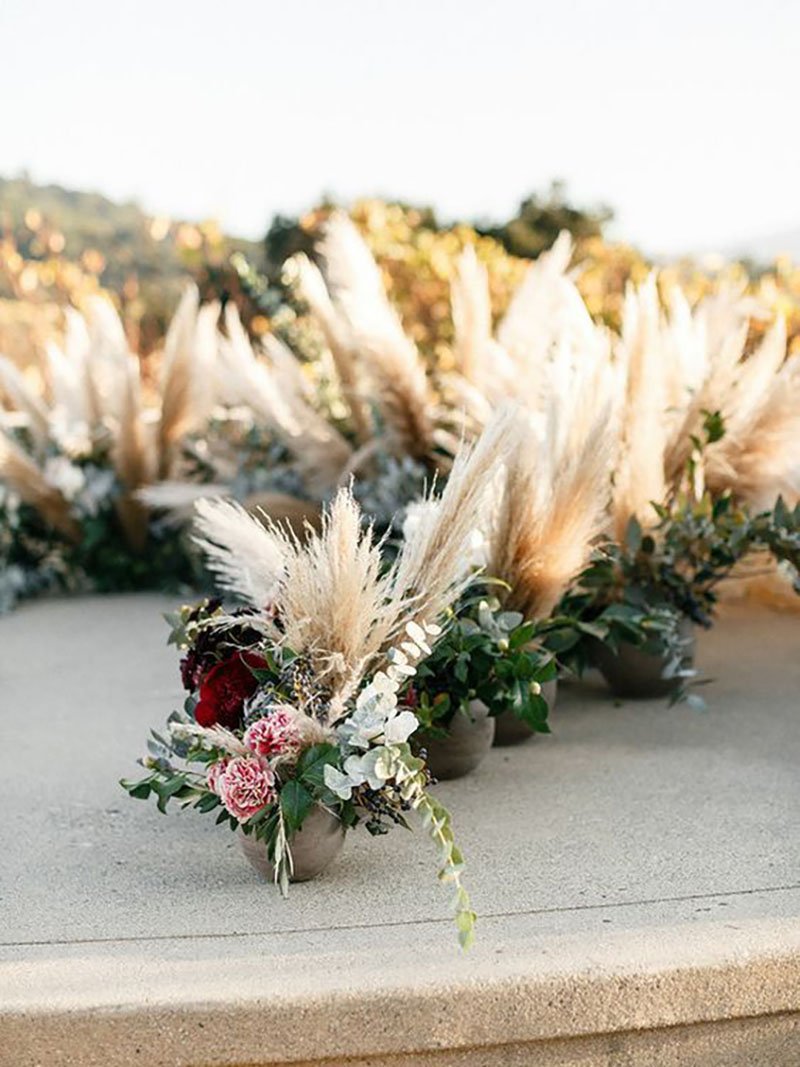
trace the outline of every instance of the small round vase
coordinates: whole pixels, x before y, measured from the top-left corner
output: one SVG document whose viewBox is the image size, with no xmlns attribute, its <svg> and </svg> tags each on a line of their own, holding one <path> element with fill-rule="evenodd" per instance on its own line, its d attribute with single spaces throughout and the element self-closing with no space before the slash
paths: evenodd
<svg viewBox="0 0 800 1067">
<path fill-rule="evenodd" d="M 663 677 L 668 660 L 663 654 L 622 642 L 617 653 L 598 641 L 593 645 L 593 660 L 615 696 L 637 699 L 658 698 L 669 696 L 675 689 L 678 681 L 673 677 Z M 680 622 L 679 631 L 684 649 L 680 665 L 685 669 L 691 668 L 694 662 L 696 643 L 693 624 L 685 618 Z"/>
<path fill-rule="evenodd" d="M 488 707 L 479 700 L 472 700 L 466 711 L 457 710 L 449 726 L 447 736 L 443 738 L 432 737 L 424 733 L 419 735 L 416 747 L 425 749 L 427 765 L 433 777 L 439 780 L 450 780 L 466 776 L 479 765 L 491 749 L 495 733 L 495 720 L 489 717 Z"/>
<path fill-rule="evenodd" d="M 337 817 L 318 805 L 309 812 L 300 829 L 288 842 L 292 858 L 293 871 L 290 877 L 290 882 L 303 882 L 315 878 L 329 865 L 342 849 L 345 836 L 345 827 Z M 241 849 L 253 868 L 266 880 L 274 882 L 275 878 L 274 868 L 268 856 L 266 843 L 252 836 L 239 833 L 238 838 Z"/>
<path fill-rule="evenodd" d="M 510 710 L 506 710 L 494 719 L 496 725 L 494 746 L 510 746 L 518 744 L 534 736 L 537 732 Z M 541 684 L 541 694 L 548 704 L 548 709 L 551 713 L 555 706 L 557 691 L 557 678 Z"/>
</svg>

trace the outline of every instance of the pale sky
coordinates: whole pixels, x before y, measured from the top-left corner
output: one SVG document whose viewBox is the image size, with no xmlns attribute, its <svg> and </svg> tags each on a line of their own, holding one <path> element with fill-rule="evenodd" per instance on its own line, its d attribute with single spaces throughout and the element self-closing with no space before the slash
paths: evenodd
<svg viewBox="0 0 800 1067">
<path fill-rule="evenodd" d="M 793 0 L 560 0 L 284 0 L 141 0 L 111 3 L 106 0 L 0 0 L 0 175 L 28 169 L 36 179 L 138 200 L 148 211 L 190 218 L 217 217 L 231 232 L 260 237 L 273 213 L 303 211 L 327 191 L 344 199 L 377 193 L 434 205 L 442 217 L 507 217 L 525 194 L 563 176 L 577 201 L 607 201 L 618 210 L 617 234 L 654 253 L 727 249 L 751 238 L 800 227 L 800 2 Z"/>
</svg>

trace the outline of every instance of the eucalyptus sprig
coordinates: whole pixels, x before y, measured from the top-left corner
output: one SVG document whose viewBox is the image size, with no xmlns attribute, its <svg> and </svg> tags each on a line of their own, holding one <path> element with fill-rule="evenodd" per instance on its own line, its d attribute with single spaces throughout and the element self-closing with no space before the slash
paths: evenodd
<svg viewBox="0 0 800 1067">
<path fill-rule="evenodd" d="M 405 744 L 394 749 L 394 776 L 403 798 L 412 808 L 420 814 L 423 826 L 440 849 L 440 868 L 438 876 L 440 882 L 453 885 L 455 892 L 453 900 L 459 943 L 464 950 L 473 943 L 477 917 L 471 906 L 469 896 L 461 881 L 461 875 L 465 867 L 464 858 L 455 841 L 450 812 L 426 790 L 427 780 L 424 761 L 413 755 L 409 746 Z"/>
</svg>

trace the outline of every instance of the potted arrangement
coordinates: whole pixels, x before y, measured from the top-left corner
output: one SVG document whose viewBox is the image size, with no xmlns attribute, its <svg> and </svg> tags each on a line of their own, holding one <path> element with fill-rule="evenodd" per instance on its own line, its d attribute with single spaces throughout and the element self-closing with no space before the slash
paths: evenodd
<svg viewBox="0 0 800 1067">
<path fill-rule="evenodd" d="M 679 290 L 672 293 L 670 316 L 663 312 L 654 275 L 643 285 L 626 293 L 622 331 L 614 346 L 616 450 L 608 527 L 612 529 L 561 606 L 574 623 L 550 635 L 550 646 L 580 671 L 589 661 L 597 664 L 616 693 L 629 696 L 683 695 L 693 675 L 694 625 L 710 626 L 720 584 L 753 548 L 768 547 L 776 554 L 792 553 L 789 510 L 771 510 L 781 491 L 793 484 L 796 404 L 790 401 L 797 383 L 797 358 L 785 359 L 785 333 L 779 320 L 753 352 L 745 354 L 747 306 L 736 294 L 726 293 L 691 310 Z"/>
<path fill-rule="evenodd" d="M 185 708 L 170 717 L 167 735 L 153 738 L 145 779 L 122 783 L 135 798 L 155 795 L 162 810 L 170 799 L 211 812 L 244 836 L 247 855 L 285 890 L 292 878 L 312 876 L 336 854 L 344 831 L 358 824 L 380 834 L 415 810 L 441 850 L 440 879 L 455 886 L 456 919 L 462 944 L 473 937 L 474 916 L 460 881 L 463 860 L 454 840 L 449 815 L 427 788 L 430 775 L 409 744 L 420 723 L 405 695 L 423 659 L 433 653 L 440 623 L 473 579 L 462 555 L 502 446 L 497 435 L 489 435 L 458 456 L 446 488 L 389 567 L 349 490 L 340 490 L 323 516 L 320 531 L 307 531 L 306 542 L 262 516 L 256 519 L 232 501 L 199 501 L 196 540 L 223 587 L 244 600 L 246 607 L 228 612 L 214 602 L 183 610 L 174 620 L 173 638 L 183 650 L 182 676 L 189 694 Z"/>
<path fill-rule="evenodd" d="M 727 492 L 714 498 L 708 491 L 698 499 L 682 493 L 668 506 L 654 506 L 659 521 L 646 533 L 636 518 L 630 518 L 624 542 L 602 545 L 562 603 L 563 614 L 582 623 L 581 638 L 562 650 L 579 672 L 590 662 L 597 666 L 616 695 L 636 698 L 671 695 L 674 701 L 686 695 L 687 685 L 694 676 L 694 626 L 712 626 L 721 584 L 750 550 L 761 548 L 795 567 L 800 560 L 800 505 L 791 511 L 780 499 L 772 510 L 753 515 Z M 689 697 L 693 703 L 701 703 L 696 696 Z"/>
<path fill-rule="evenodd" d="M 413 756 L 407 741 L 418 725 L 414 715 L 399 704 L 398 694 L 413 676 L 415 662 L 423 656 L 440 629 L 432 624 L 406 623 L 401 649 L 387 648 L 385 666 L 366 679 L 347 709 L 322 709 L 324 686 L 310 675 L 308 659 L 275 640 L 266 640 L 260 617 L 244 609 L 230 616 L 217 599 L 175 612 L 170 640 L 182 650 L 181 676 L 189 692 L 183 710 L 170 715 L 166 735 L 153 732 L 145 765 L 150 772 L 144 779 L 122 783 L 134 798 L 155 797 L 162 812 L 171 799 L 217 816 L 217 821 L 239 831 L 238 842 L 253 868 L 286 891 L 288 883 L 313 879 L 335 858 L 344 843 L 345 831 L 361 820 L 372 833 L 384 833 L 393 824 L 407 825 L 406 817 L 413 809 L 436 821 L 446 877 L 460 881 L 449 815 L 426 791 L 428 779 L 423 762 Z"/>
<path fill-rule="evenodd" d="M 54 589 L 116 591 L 157 586 L 173 589 L 195 576 L 185 544 L 166 523 L 153 517 L 137 494 L 143 487 L 168 474 L 176 460 L 182 435 L 205 426 L 211 403 L 207 357 L 214 338 L 216 309 L 199 309 L 196 290 L 187 290 L 166 338 L 162 380 L 156 404 L 143 401 L 139 361 L 129 353 L 122 326 L 109 302 L 97 296 L 89 302 L 87 320 L 73 310 L 68 311 L 64 351 L 51 344 L 47 351 L 48 396 L 40 396 L 10 361 L 0 357 L 0 413 L 0 605 L 9 607 L 22 596 Z"/>
<path fill-rule="evenodd" d="M 607 408 L 601 407 L 590 414 L 586 405 L 573 405 L 574 424 L 560 440 L 553 429 L 558 419 L 551 418 L 544 436 L 527 412 L 514 410 L 506 436 L 508 448 L 501 485 L 497 486 L 486 524 L 486 573 L 493 577 L 498 614 L 493 617 L 491 631 L 503 651 L 498 660 L 486 700 L 496 720 L 496 744 L 516 744 L 547 728 L 541 704 L 554 705 L 559 645 L 553 636 L 565 633 L 564 619 L 553 613 L 569 585 L 586 562 L 605 517 L 610 449 Z M 562 401 L 555 397 L 553 409 L 563 413 Z"/>
<path fill-rule="evenodd" d="M 413 685 L 406 696 L 421 725 L 414 743 L 423 749 L 429 769 L 436 779 L 455 779 L 473 771 L 482 761 L 494 743 L 498 724 L 507 731 L 501 743 L 508 743 L 508 731 L 548 732 L 548 696 L 552 701 L 556 667 L 552 654 L 533 646 L 534 624 L 525 623 L 520 613 L 502 611 L 496 598 L 476 597 L 460 605 L 431 654 L 420 664 Z"/>
</svg>

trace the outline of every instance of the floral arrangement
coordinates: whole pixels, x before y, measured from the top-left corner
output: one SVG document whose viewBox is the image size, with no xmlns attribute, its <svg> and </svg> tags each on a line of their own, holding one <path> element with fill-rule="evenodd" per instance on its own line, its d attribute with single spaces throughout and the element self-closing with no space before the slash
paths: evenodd
<svg viewBox="0 0 800 1067">
<path fill-rule="evenodd" d="M 154 736 L 144 780 L 123 783 L 134 797 L 156 796 L 162 810 L 170 798 L 208 812 L 219 808 L 219 818 L 264 844 L 276 879 L 284 888 L 292 876 L 292 848 L 311 813 L 321 809 L 346 828 L 362 822 L 372 833 L 382 833 L 393 823 L 405 824 L 408 811 L 417 811 L 441 850 L 441 879 L 456 886 L 456 918 L 462 943 L 470 942 L 475 919 L 460 880 L 463 862 L 453 838 L 449 815 L 429 792 L 425 762 L 413 753 L 409 740 L 419 725 L 409 690 L 421 662 L 434 651 L 440 625 L 474 578 L 465 559 L 475 516 L 481 514 L 495 468 L 503 456 L 502 434 L 493 431 L 457 457 L 451 477 L 388 567 L 349 490 L 340 490 L 323 514 L 319 531 L 307 529 L 304 540 L 264 516 L 254 517 L 233 501 L 201 501 L 197 503 L 196 540 L 222 585 L 246 603 L 228 612 L 216 601 L 181 611 L 173 620 L 173 639 L 183 651 L 182 678 L 189 695 L 183 710 L 170 716 L 167 736 Z"/>
<path fill-rule="evenodd" d="M 681 291 L 673 291 L 668 314 L 660 306 L 655 276 L 626 296 L 622 335 L 614 346 L 613 422 L 616 438 L 608 520 L 603 542 L 560 607 L 577 625 L 552 635 L 551 646 L 580 670 L 593 657 L 593 642 L 600 641 L 616 654 L 629 645 L 663 661 L 665 679 L 674 680 L 673 698 L 681 698 L 695 673 L 688 659 L 690 623 L 711 626 L 721 584 L 753 553 L 768 552 L 788 568 L 796 566 L 797 504 L 800 499 L 796 453 L 800 367 L 796 354 L 787 358 L 784 326 L 779 319 L 751 350 L 746 348 L 753 303 L 743 299 L 741 289 L 720 290 L 691 309 Z"/>
<path fill-rule="evenodd" d="M 100 296 L 88 300 L 87 319 L 70 308 L 63 348 L 51 343 L 47 349 L 47 391 L 39 392 L 11 361 L 0 356 L 0 396 L 8 406 L 0 408 L 0 485 L 3 489 L 0 542 L 11 577 L 5 580 L 4 599 L 10 604 L 12 591 L 19 595 L 50 588 L 116 590 L 156 586 L 173 589 L 194 576 L 186 545 L 160 516 L 150 513 L 139 493 L 174 468 L 184 436 L 205 426 L 213 404 L 212 383 L 206 375 L 213 357 L 215 308 L 199 309 L 197 292 L 190 289 L 183 298 L 167 338 L 161 385 L 156 399 L 147 398 L 139 361 L 129 353 L 121 323 L 110 304 Z"/>
<path fill-rule="evenodd" d="M 795 589 L 800 594 L 800 505 L 791 510 L 779 499 L 772 511 L 755 512 L 735 500 L 730 491 L 716 496 L 707 491 L 698 499 L 684 491 L 668 505 L 654 505 L 657 521 L 646 529 L 632 516 L 623 541 L 602 543 L 561 604 L 562 613 L 576 624 L 573 639 L 561 644 L 563 632 L 552 645 L 580 672 L 592 659 L 592 641 L 599 640 L 615 651 L 627 643 L 664 659 L 663 677 L 674 679 L 673 701 L 687 696 L 687 687 L 696 673 L 686 658 L 687 640 L 682 620 L 708 628 L 713 622 L 721 586 L 745 557 L 759 548 L 790 568 L 795 576 Z M 694 693 L 689 698 L 692 703 L 702 703 Z"/>
<path fill-rule="evenodd" d="M 426 790 L 429 780 L 423 761 L 413 755 L 408 741 L 420 722 L 399 696 L 413 680 L 416 662 L 431 652 L 429 644 L 441 634 L 437 625 L 407 622 L 401 648 L 388 648 L 386 667 L 369 677 L 346 707 L 329 708 L 330 694 L 323 682 L 314 678 L 307 660 L 282 644 L 267 643 L 246 612 L 227 617 L 219 601 L 205 601 L 177 612 L 170 640 L 182 650 L 181 673 L 189 694 L 183 710 L 169 717 L 167 738 L 153 731 L 146 765 L 151 772 L 144 779 L 122 783 L 133 797 L 144 799 L 155 794 L 162 812 L 170 799 L 218 815 L 218 820 L 264 843 L 276 881 L 285 895 L 295 872 L 291 844 L 314 808 L 325 810 L 347 829 L 362 821 L 371 834 L 384 834 L 394 823 L 408 828 L 407 813 L 418 812 L 441 850 L 440 880 L 453 883 L 457 894 L 457 921 L 462 944 L 467 945 L 473 937 L 474 917 L 460 879 L 463 860 L 454 840 L 449 812 Z"/>
<path fill-rule="evenodd" d="M 145 540 L 133 545 L 126 539 L 119 513 L 126 493 L 114 469 L 106 447 L 88 442 L 66 445 L 52 439 L 40 466 L 35 464 L 26 448 L 16 442 L 25 435 L 7 431 L 0 441 L 0 460 L 10 485 L 0 485 L 0 612 L 11 609 L 18 599 L 49 591 L 122 591 L 156 585 L 175 588 L 192 577 L 185 547 L 168 526 L 155 520 L 148 526 Z"/>
</svg>

